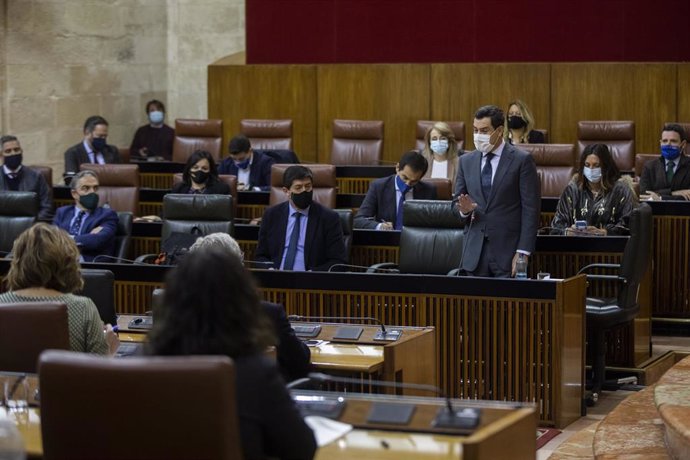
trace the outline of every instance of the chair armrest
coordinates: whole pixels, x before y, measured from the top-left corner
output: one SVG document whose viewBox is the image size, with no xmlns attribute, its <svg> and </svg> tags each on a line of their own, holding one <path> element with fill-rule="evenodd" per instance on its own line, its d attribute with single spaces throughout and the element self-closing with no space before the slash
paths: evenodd
<svg viewBox="0 0 690 460">
<path fill-rule="evenodd" d="M 580 274 L 594 268 L 611 269 L 619 269 L 621 264 L 593 263 L 595 264 L 591 264 L 587 265 L 579 270 L 577 274 Z"/>
<path fill-rule="evenodd" d="M 366 272 L 369 273 L 376 273 L 379 269 L 394 270 L 398 272 L 399 274 L 398 264 L 388 262 L 386 263 L 382 263 L 374 264 L 369 267 Z"/>
<path fill-rule="evenodd" d="M 450 276 L 454 277 L 461 276 L 459 275 L 460 271 L 460 268 L 453 268 L 455 269 L 451 269 L 446 275 L 446 276 Z"/>
<path fill-rule="evenodd" d="M 146 254 L 137 257 L 134 262 L 136 264 L 152 264 L 152 263 L 158 256 L 158 254 Z"/>
</svg>

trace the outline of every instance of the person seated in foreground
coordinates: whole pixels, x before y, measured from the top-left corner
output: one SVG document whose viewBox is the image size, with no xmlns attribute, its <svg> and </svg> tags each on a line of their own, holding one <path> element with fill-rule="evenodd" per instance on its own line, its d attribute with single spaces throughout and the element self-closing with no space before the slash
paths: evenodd
<svg viewBox="0 0 690 460">
<path fill-rule="evenodd" d="M 288 382 L 305 377 L 312 370 L 309 347 L 295 335 L 282 305 L 261 301 L 261 307 L 273 324 L 275 334 L 278 340 L 277 349 L 277 362 L 282 375 Z M 235 239 L 226 233 L 214 233 L 198 239 L 189 249 L 190 253 L 205 248 L 221 251 L 227 251 L 243 262 L 244 254 Z"/>
<path fill-rule="evenodd" d="M 436 199 L 436 190 L 434 186 L 420 181 L 428 170 L 428 162 L 422 154 L 413 150 L 403 154 L 396 166 L 396 174 L 373 181 L 354 219 L 354 227 L 363 229 L 390 230 L 400 230 L 402 226 L 402 213 L 404 201 L 410 199 Z"/>
<path fill-rule="evenodd" d="M 237 256 L 227 251 L 204 247 L 191 252 L 167 275 L 165 292 L 159 315 L 148 337 L 145 352 L 150 355 L 226 355 L 234 360 L 236 401 L 244 459 L 261 459 L 273 457 L 289 459 L 312 459 L 316 449 L 314 435 L 305 423 L 287 390 L 275 363 L 266 354 L 267 347 L 275 343 L 272 326 L 260 304 L 255 283 Z"/>
<path fill-rule="evenodd" d="M 202 150 L 196 150 L 188 159 L 183 171 L 182 182 L 175 185 L 172 190 L 172 193 L 185 194 L 223 194 L 228 195 L 231 193 L 228 185 L 220 180 L 218 176 L 217 166 L 210 152 Z"/>
<path fill-rule="evenodd" d="M 577 172 L 560 197 L 552 224 L 552 233 L 558 234 L 623 235 L 629 234 L 628 221 L 637 200 L 629 177 L 622 178 L 606 144 L 592 144 L 585 148 L 580 158 Z M 585 221 L 585 228 L 578 228 L 576 221 Z"/>
<path fill-rule="evenodd" d="M 75 243 L 66 232 L 54 226 L 43 223 L 39 223 L 24 231 L 13 243 L 13 256 L 6 279 L 9 291 L 0 295 L 0 303 L 47 302 L 59 302 L 67 305 L 70 347 L 72 351 L 100 354 L 114 354 L 119 345 L 119 341 L 110 324 L 104 327 L 95 304 L 90 298 L 73 294 L 82 289 L 84 283 L 81 275 L 79 261 L 79 251 Z"/>
<path fill-rule="evenodd" d="M 298 165 L 287 167 L 283 175 L 283 190 L 289 200 L 268 208 L 264 213 L 259 231 L 258 244 L 255 257 L 257 261 L 271 262 L 274 269 L 302 271 L 328 271 L 333 265 L 346 263 L 346 252 L 340 219 L 337 213 L 313 200 L 313 174 L 308 168 Z"/>
</svg>

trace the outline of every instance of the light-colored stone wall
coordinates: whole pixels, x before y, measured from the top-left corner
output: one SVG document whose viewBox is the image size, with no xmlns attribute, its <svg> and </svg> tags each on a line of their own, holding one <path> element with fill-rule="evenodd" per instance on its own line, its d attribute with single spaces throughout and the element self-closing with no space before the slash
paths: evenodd
<svg viewBox="0 0 690 460">
<path fill-rule="evenodd" d="M 144 103 L 151 98 L 162 99 L 168 107 L 168 120 L 171 125 L 175 118 L 205 118 L 207 114 L 207 65 L 221 57 L 244 49 L 244 0 L 1 0 L 3 15 L 0 50 L 0 89 L 4 111 L 0 111 L 0 132 L 18 135 L 25 151 L 25 161 L 30 164 L 45 164 L 54 167 L 55 182 L 63 170 L 63 152 L 81 139 L 83 122 L 89 115 L 100 114 L 110 122 L 109 144 L 128 146 L 137 126 L 145 123 Z"/>
</svg>

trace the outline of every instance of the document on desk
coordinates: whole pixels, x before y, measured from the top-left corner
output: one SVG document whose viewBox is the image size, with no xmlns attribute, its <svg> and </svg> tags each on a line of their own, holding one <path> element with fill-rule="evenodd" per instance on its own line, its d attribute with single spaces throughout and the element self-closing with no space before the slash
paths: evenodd
<svg viewBox="0 0 690 460">
<path fill-rule="evenodd" d="M 304 419 L 307 425 L 313 430 L 317 444 L 320 447 L 327 445 L 345 435 L 353 429 L 352 425 L 336 421 L 320 416 L 306 416 Z"/>
</svg>

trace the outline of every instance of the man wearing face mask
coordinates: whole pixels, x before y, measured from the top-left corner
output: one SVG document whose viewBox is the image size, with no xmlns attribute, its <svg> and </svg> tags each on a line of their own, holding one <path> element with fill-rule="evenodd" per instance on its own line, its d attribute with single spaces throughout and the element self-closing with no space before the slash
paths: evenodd
<svg viewBox="0 0 690 460">
<path fill-rule="evenodd" d="M 404 153 L 396 166 L 396 174 L 391 176 L 378 179 L 372 182 L 354 220 L 354 228 L 385 230 L 402 230 L 402 213 L 404 202 L 409 199 L 436 199 L 436 190 L 434 186 L 420 181 L 428 169 L 428 163 L 422 154 L 414 150 Z"/>
<path fill-rule="evenodd" d="M 259 261 L 271 262 L 274 269 L 301 271 L 327 271 L 333 264 L 346 264 L 346 252 L 340 220 L 337 213 L 313 201 L 313 176 L 311 171 L 303 166 L 296 165 L 286 168 L 283 177 L 283 189 L 289 200 L 266 209 L 262 219 L 255 258 Z"/>
<path fill-rule="evenodd" d="M 483 106 L 476 111 L 473 123 L 475 151 L 461 156 L 455 186 L 456 205 L 453 210 L 466 224 L 464 250 L 460 269 L 472 276 L 510 277 L 515 275 L 515 265 L 520 253 L 528 257 L 535 249 L 540 210 L 540 186 L 535 163 L 531 155 L 503 140 L 504 112 L 496 106 Z"/>
<path fill-rule="evenodd" d="M 66 231 L 72 236 L 80 250 L 83 260 L 89 262 L 99 255 L 113 255 L 115 247 L 115 236 L 118 223 L 118 216 L 111 208 L 98 207 L 99 197 L 97 193 L 99 186 L 98 176 L 93 172 L 86 170 L 76 174 L 71 183 L 71 194 L 76 204 L 61 207 L 57 210 L 53 224 Z"/>
<path fill-rule="evenodd" d="M 52 191 L 43 176 L 38 172 L 28 167 L 23 166 L 23 151 L 18 140 L 15 136 L 8 135 L 0 137 L 0 147 L 2 151 L 3 164 L 0 176 L 0 191 L 22 191 L 35 192 L 40 200 L 38 219 L 44 221 L 51 222 L 53 214 Z"/>
<path fill-rule="evenodd" d="M 175 130 L 164 123 L 166 110 L 163 102 L 154 99 L 146 103 L 146 112 L 149 123 L 138 128 L 135 134 L 130 147 L 130 152 L 133 158 L 139 157 L 141 159 L 154 159 L 171 161 Z"/>
<path fill-rule="evenodd" d="M 108 164 L 121 162 L 117 147 L 110 145 L 106 143 L 108 135 L 108 123 L 102 116 L 90 116 L 85 122 L 83 130 L 84 136 L 83 141 L 69 148 L 64 154 L 65 168 L 65 173 L 74 173 L 79 172 L 79 165 L 83 163 L 87 163 Z"/>
<path fill-rule="evenodd" d="M 650 161 L 645 164 L 640 181 L 640 194 L 648 194 L 655 200 L 690 200 L 690 158 L 683 154 L 687 144 L 687 134 L 681 125 L 673 123 L 665 124 L 662 130 L 660 142 L 661 155 L 659 160 Z"/>
<path fill-rule="evenodd" d="M 230 140 L 229 147 L 229 157 L 222 161 L 219 166 L 219 174 L 233 175 L 237 176 L 238 186 L 238 190 L 245 190 L 266 191 L 270 189 L 271 166 L 274 164 L 274 159 L 260 152 L 253 151 L 250 141 L 245 135 L 237 135 Z"/>
</svg>

